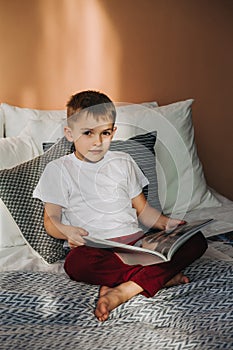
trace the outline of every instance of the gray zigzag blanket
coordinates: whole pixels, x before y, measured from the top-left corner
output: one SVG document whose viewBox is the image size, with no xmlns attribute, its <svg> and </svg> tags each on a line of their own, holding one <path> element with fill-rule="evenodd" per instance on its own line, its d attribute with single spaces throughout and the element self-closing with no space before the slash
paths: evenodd
<svg viewBox="0 0 233 350">
<path fill-rule="evenodd" d="M 191 279 L 191 283 L 162 290 L 155 296 L 149 299 L 142 296 L 137 296 L 112 312 L 108 321 L 100 324 L 95 318 L 93 313 L 98 293 L 98 287 L 75 282 L 70 280 L 64 275 L 44 273 L 8 272 L 0 274 L 1 284 L 1 306 L 0 331 L 1 339 L 0 350 L 52 349 L 115 350 L 121 349 L 130 350 L 146 350 L 193 349 L 198 350 L 233 349 L 233 305 L 232 301 L 233 281 L 233 264 L 229 262 L 207 260 L 203 258 L 185 270 Z"/>
</svg>

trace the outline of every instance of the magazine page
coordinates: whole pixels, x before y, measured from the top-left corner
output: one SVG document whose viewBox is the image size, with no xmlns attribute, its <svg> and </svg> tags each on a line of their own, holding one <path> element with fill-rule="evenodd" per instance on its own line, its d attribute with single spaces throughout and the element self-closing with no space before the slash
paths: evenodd
<svg viewBox="0 0 233 350">
<path fill-rule="evenodd" d="M 84 240 L 86 241 L 86 245 L 92 247 L 96 248 L 109 249 L 115 249 L 113 250 L 119 253 L 138 254 L 142 253 L 153 254 L 154 254 L 159 256 L 159 260 L 161 263 L 161 259 L 166 261 L 166 258 L 160 253 L 156 251 L 152 251 L 145 248 L 145 249 L 140 246 L 134 246 L 125 244 L 110 240 L 94 238 L 89 236 L 83 236 Z M 140 238 L 139 241 L 141 240 Z"/>
<path fill-rule="evenodd" d="M 204 220 L 200 220 L 175 227 L 175 228 L 170 230 L 166 230 L 150 234 L 144 238 L 143 237 L 142 243 L 142 247 L 151 250 L 156 251 L 163 255 L 168 260 L 170 260 L 176 250 L 190 238 L 198 231 L 203 227 L 211 222 L 214 219 L 208 219 Z"/>
<path fill-rule="evenodd" d="M 159 253 L 151 251 L 147 251 L 143 249 L 139 250 L 141 251 L 118 249 L 114 250 L 115 254 L 126 264 L 131 265 L 141 265 L 145 266 L 165 262 L 167 261 L 165 257 L 160 255 Z"/>
</svg>

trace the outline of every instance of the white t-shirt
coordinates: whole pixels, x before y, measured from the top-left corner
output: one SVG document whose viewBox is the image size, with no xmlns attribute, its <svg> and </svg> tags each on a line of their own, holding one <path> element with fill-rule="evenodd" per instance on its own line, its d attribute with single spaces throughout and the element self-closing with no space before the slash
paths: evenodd
<svg viewBox="0 0 233 350">
<path fill-rule="evenodd" d="M 111 238 L 124 236 L 132 234 L 139 231 L 136 211 L 132 206 L 131 200 L 142 192 L 142 188 L 149 183 L 147 179 L 129 154 L 122 152 L 108 151 L 105 155 L 103 159 L 96 163 L 87 162 L 79 160 L 74 154 L 67 155 L 51 162 L 47 165 L 33 193 L 33 196 L 45 202 L 56 204 L 62 206 L 62 223 L 75 226 L 81 227 L 88 231 L 90 236 L 107 239 Z"/>
</svg>

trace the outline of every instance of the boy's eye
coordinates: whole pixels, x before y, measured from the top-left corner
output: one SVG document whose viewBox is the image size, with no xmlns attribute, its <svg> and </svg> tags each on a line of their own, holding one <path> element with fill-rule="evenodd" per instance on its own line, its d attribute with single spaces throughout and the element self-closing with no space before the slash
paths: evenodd
<svg viewBox="0 0 233 350">
<path fill-rule="evenodd" d="M 88 136 L 91 135 L 91 131 L 90 130 L 86 130 L 88 131 L 83 132 L 83 134 Z"/>
<path fill-rule="evenodd" d="M 111 130 L 105 130 L 107 131 L 103 131 L 101 134 L 101 135 L 105 136 L 109 136 L 113 133 L 112 132 Z M 92 130 L 87 130 L 83 132 L 83 135 L 90 136 L 94 133 L 93 132 Z"/>
<path fill-rule="evenodd" d="M 111 131 L 103 131 L 102 135 L 103 134 L 105 136 L 110 136 L 111 135 Z"/>
</svg>

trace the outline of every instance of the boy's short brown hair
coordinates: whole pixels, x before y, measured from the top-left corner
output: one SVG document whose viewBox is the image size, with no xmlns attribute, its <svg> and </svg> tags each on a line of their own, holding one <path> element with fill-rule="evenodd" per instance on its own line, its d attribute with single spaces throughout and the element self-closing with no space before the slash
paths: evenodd
<svg viewBox="0 0 233 350">
<path fill-rule="evenodd" d="M 86 115 L 90 114 L 97 119 L 102 118 L 111 119 L 114 125 L 116 117 L 116 111 L 115 107 L 113 103 L 108 96 L 103 93 L 97 91 L 87 90 L 88 91 L 83 91 L 74 95 L 72 95 L 70 99 L 67 103 L 67 115 L 68 123 L 77 121 L 79 114 L 80 116 L 83 110 Z"/>
</svg>

